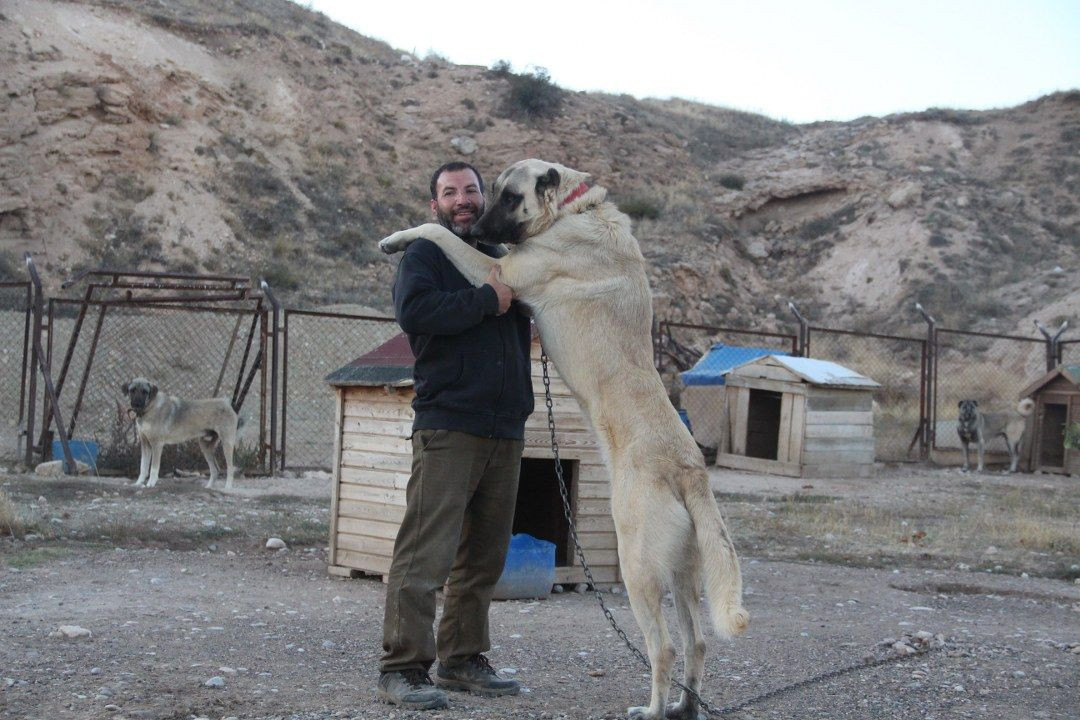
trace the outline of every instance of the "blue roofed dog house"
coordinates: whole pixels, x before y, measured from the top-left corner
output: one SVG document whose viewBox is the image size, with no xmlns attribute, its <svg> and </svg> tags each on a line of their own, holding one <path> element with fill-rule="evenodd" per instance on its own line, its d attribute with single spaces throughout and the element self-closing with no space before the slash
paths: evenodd
<svg viewBox="0 0 1080 720">
<path fill-rule="evenodd" d="M 839 364 L 817 359 L 771 354 L 750 360 L 727 371 L 725 375 L 726 427 L 722 429 L 716 464 L 725 467 L 799 477 L 868 477 L 874 462 L 873 392 L 881 387 L 877 382 Z"/>
<path fill-rule="evenodd" d="M 679 374 L 684 386 L 680 396 L 680 407 L 686 414 L 693 437 L 702 447 L 720 450 L 727 426 L 727 404 L 725 390 L 726 374 L 736 367 L 765 356 L 784 353 L 774 348 L 739 346 L 717 343 L 706 352 L 691 369 Z"/>
</svg>

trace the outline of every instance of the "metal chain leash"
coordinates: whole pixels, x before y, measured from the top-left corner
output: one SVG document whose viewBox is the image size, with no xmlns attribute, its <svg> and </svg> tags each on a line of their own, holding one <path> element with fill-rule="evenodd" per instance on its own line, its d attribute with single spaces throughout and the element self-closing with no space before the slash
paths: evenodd
<svg viewBox="0 0 1080 720">
<path fill-rule="evenodd" d="M 612 614 L 595 582 L 579 541 L 560 459 L 556 432 L 548 366 L 549 358 L 542 351 L 541 356 L 548 425 L 557 478 L 565 516 L 568 522 L 572 541 L 585 576 L 608 622 L 630 651 L 651 671 L 651 664 L 646 656 L 633 644 Z M 853 672 L 899 663 L 946 649 L 946 643 L 920 649 L 913 654 L 882 657 L 869 662 L 859 661 L 770 690 L 734 704 L 714 708 L 696 692 L 677 680 L 672 680 L 672 685 L 690 696 L 709 716 L 718 717 L 736 712 L 749 706 L 810 685 L 839 677 Z"/>
</svg>

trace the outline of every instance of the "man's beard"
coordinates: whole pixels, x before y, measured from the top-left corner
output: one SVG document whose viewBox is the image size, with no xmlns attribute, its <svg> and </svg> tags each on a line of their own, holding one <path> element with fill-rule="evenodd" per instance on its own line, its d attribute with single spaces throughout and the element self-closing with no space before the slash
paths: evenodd
<svg viewBox="0 0 1080 720">
<path fill-rule="evenodd" d="M 468 241 L 468 231 L 475 225 L 483 211 L 483 207 L 474 208 L 474 216 L 466 225 L 459 225 L 454 222 L 453 211 L 449 214 L 444 213 L 441 208 L 436 208 L 436 218 L 438 222 L 459 237 Z"/>
</svg>

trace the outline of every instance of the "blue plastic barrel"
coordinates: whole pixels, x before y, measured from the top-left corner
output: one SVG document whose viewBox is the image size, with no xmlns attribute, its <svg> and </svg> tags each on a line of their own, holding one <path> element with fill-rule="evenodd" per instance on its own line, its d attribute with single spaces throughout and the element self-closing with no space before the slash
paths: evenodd
<svg viewBox="0 0 1080 720">
<path fill-rule="evenodd" d="M 502 575 L 495 587 L 493 597 L 500 600 L 538 598 L 547 598 L 555 581 L 555 544 L 523 533 L 512 536 Z"/>
<path fill-rule="evenodd" d="M 75 461 L 84 463 L 91 468 L 92 472 L 97 473 L 97 460 L 99 453 L 99 446 L 97 442 L 91 440 L 79 439 L 70 439 L 69 446 L 72 456 Z M 60 440 L 53 440 L 52 445 L 52 458 L 55 460 L 64 460 L 62 444 Z"/>
</svg>

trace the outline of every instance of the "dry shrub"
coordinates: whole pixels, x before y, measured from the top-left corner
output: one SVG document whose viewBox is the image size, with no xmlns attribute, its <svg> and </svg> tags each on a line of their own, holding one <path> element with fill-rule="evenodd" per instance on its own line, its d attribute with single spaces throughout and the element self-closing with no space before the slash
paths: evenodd
<svg viewBox="0 0 1080 720">
<path fill-rule="evenodd" d="M 0 535 L 9 535 L 13 537 L 18 537 L 22 535 L 22 528 L 17 516 L 14 504 L 5 492 L 0 491 Z"/>
</svg>

